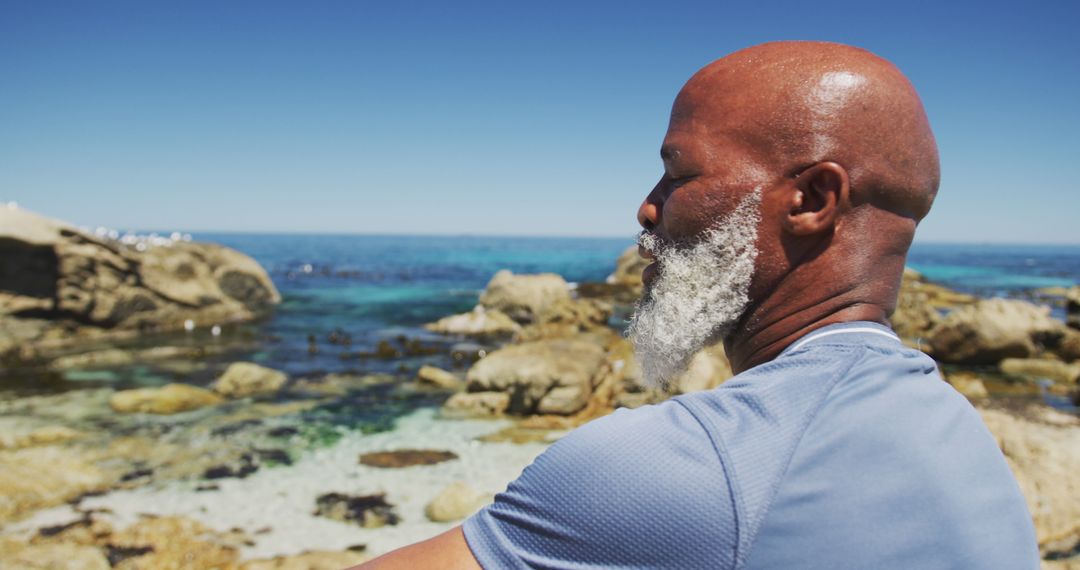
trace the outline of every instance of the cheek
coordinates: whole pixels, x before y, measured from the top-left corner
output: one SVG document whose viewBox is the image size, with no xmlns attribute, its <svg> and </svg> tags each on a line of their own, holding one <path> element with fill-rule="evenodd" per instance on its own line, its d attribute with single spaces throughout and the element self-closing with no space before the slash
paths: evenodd
<svg viewBox="0 0 1080 570">
<path fill-rule="evenodd" d="M 662 224 L 668 237 L 676 241 L 689 241 L 699 236 L 701 232 L 711 227 L 716 221 L 725 217 L 736 208 L 738 200 L 734 193 L 708 190 L 697 184 L 692 183 L 678 189 L 670 195 L 664 204 L 662 215 Z"/>
</svg>

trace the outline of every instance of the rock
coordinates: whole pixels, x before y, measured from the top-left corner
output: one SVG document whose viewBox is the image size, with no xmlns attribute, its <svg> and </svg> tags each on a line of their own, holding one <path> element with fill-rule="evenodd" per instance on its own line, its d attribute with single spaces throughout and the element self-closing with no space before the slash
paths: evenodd
<svg viewBox="0 0 1080 570">
<path fill-rule="evenodd" d="M 350 522 L 358 524 L 364 528 L 377 528 L 389 525 L 395 525 L 400 521 L 400 517 L 393 511 L 393 506 L 386 501 L 384 494 L 361 496 L 354 496 L 338 493 L 329 493 L 317 497 L 315 515 L 324 517 L 344 522 Z"/>
<path fill-rule="evenodd" d="M 479 305 L 469 312 L 446 317 L 435 322 L 424 325 L 424 329 L 443 334 L 454 334 L 487 337 L 509 336 L 519 331 L 521 326 L 504 313 L 497 310 L 489 310 Z"/>
<path fill-rule="evenodd" d="M 0 539 L 0 569 L 41 570 L 109 570 L 111 566 L 104 553 L 100 550 L 91 546 L 58 543 L 29 545 L 6 539 Z"/>
<path fill-rule="evenodd" d="M 47 426 L 27 432 L 17 433 L 6 433 L 0 432 L 0 450 L 21 448 L 62 443 L 81 436 L 81 432 L 62 426 Z"/>
<path fill-rule="evenodd" d="M 536 319 L 534 323 L 522 329 L 518 336 L 519 341 L 529 341 L 550 338 L 563 338 L 596 331 L 610 331 L 607 323 L 613 312 L 612 304 L 596 299 L 561 299 L 549 305 Z"/>
<path fill-rule="evenodd" d="M 430 521 L 437 522 L 449 522 L 464 519 L 492 501 L 494 496 L 479 493 L 463 482 L 455 482 L 444 488 L 425 508 L 425 514 Z"/>
<path fill-rule="evenodd" d="M 591 342 L 574 338 L 536 341 L 505 347 L 494 352 L 476 363 L 467 373 L 467 389 L 471 392 L 503 391 L 510 395 L 509 411 L 516 414 L 554 414 L 569 415 L 582 409 L 587 403 L 592 392 L 594 377 L 604 362 L 605 352 L 603 348 Z"/>
<path fill-rule="evenodd" d="M 624 250 L 617 259 L 615 272 L 607 278 L 607 283 L 639 288 L 642 286 L 642 272 L 647 265 L 652 262 L 641 257 L 638 253 L 638 245 L 633 245 Z"/>
<path fill-rule="evenodd" d="M 97 467 L 86 454 L 74 449 L 67 449 L 56 446 L 47 446 L 0 452 L 0 522 L 17 519 L 37 509 L 54 506 L 73 499 L 85 493 L 106 489 L 115 480 L 115 476 Z"/>
<path fill-rule="evenodd" d="M 114 568 L 125 570 L 179 570 L 195 568 L 235 568 L 239 557 L 236 547 L 225 543 L 223 538 L 199 522 L 181 517 L 153 517 L 141 520 L 123 531 L 110 536 L 104 541 Z"/>
<path fill-rule="evenodd" d="M 280 556 L 272 559 L 248 561 L 239 566 L 241 570 L 340 570 L 363 562 L 368 558 L 364 554 L 352 551 L 335 552 L 329 551 L 312 551 L 289 556 Z"/>
<path fill-rule="evenodd" d="M 1065 333 L 1062 340 L 1056 348 L 1055 351 L 1062 359 L 1070 362 L 1080 360 L 1080 333 L 1072 329 L 1066 329 Z"/>
<path fill-rule="evenodd" d="M 570 299 L 569 286 L 561 276 L 550 273 L 531 275 L 516 275 L 507 270 L 501 270 L 495 274 L 480 297 L 480 305 L 489 310 L 493 309 L 501 311 L 515 321 L 521 323 L 529 323 L 559 299 Z"/>
<path fill-rule="evenodd" d="M 268 394 L 278 391 L 287 382 L 287 376 L 282 372 L 248 362 L 238 362 L 230 365 L 212 386 L 214 391 L 228 398 L 240 398 Z"/>
<path fill-rule="evenodd" d="M 1076 383 L 1080 378 L 1080 364 L 1069 364 L 1057 360 L 1045 359 L 1007 358 L 1000 362 L 999 367 L 1001 371 L 1007 374 L 1050 380 L 1057 382 L 1069 384 Z"/>
<path fill-rule="evenodd" d="M 979 410 L 986 424 L 994 435 L 1017 479 L 1033 517 L 1037 538 L 1041 547 L 1057 549 L 1062 544 L 1071 546 L 1080 541 L 1080 474 L 1080 418 L 1045 407 L 1032 407 L 1027 410 L 1028 417 L 1002 410 L 984 408 Z"/>
<path fill-rule="evenodd" d="M 510 394 L 503 392 L 476 392 L 472 393 L 459 393 L 455 394 L 445 402 L 439 413 L 444 417 L 457 419 L 472 418 L 497 417 L 503 415 L 508 409 L 510 402 Z"/>
<path fill-rule="evenodd" d="M 675 394 L 681 394 L 715 388 L 734 375 L 721 343 L 717 343 L 700 351 L 693 356 L 685 371 L 678 375 L 671 383 L 670 393 Z"/>
<path fill-rule="evenodd" d="M 188 320 L 198 326 L 252 320 L 281 300 L 265 271 L 254 260 L 236 251 L 217 245 L 158 239 L 150 242 L 126 243 L 84 232 L 67 224 L 15 208 L 0 208 L 0 331 L 0 358 L 19 359 L 37 358 L 40 353 L 87 340 L 129 336 L 139 332 L 183 329 Z"/>
<path fill-rule="evenodd" d="M 1065 294 L 1066 314 L 1066 322 L 1068 326 L 1074 329 L 1080 329 L 1080 284 L 1070 288 Z"/>
<path fill-rule="evenodd" d="M 955 372 L 947 375 L 946 380 L 951 385 L 961 394 L 970 399 L 979 399 L 989 397 L 989 393 L 986 388 L 981 378 L 974 374 L 969 372 Z"/>
<path fill-rule="evenodd" d="M 110 407 L 116 412 L 125 413 L 175 414 L 221 403 L 223 398 L 208 390 L 184 384 L 169 384 L 160 388 L 149 388 L 126 390 L 114 393 L 109 401 Z"/>
<path fill-rule="evenodd" d="M 961 307 L 948 314 L 934 329 L 929 339 L 934 357 L 941 361 L 968 364 L 993 364 L 1005 358 L 1028 358 L 1036 354 L 1040 345 L 1052 339 L 1059 339 L 1063 333 L 1061 324 L 1049 317 L 1049 307 L 1041 307 L 1022 301 L 999 299 L 979 300 L 973 305 Z"/>
<path fill-rule="evenodd" d="M 456 389 L 462 386 L 462 381 L 457 377 L 451 373 L 432 366 L 425 365 L 418 370 L 416 378 L 418 382 L 445 389 Z"/>
<path fill-rule="evenodd" d="M 360 456 L 359 463 L 368 466 L 380 468 L 399 468 L 423 465 L 431 465 L 457 459 L 458 457 L 455 453 L 447 451 L 420 449 L 405 449 L 399 450 L 367 453 Z"/>
</svg>

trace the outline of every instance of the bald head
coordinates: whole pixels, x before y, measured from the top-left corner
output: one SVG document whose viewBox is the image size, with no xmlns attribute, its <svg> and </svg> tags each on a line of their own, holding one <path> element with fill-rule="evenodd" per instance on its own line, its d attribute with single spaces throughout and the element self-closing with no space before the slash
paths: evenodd
<svg viewBox="0 0 1080 570">
<path fill-rule="evenodd" d="M 913 87 L 895 66 L 865 50 L 839 44 L 819 42 L 775 42 L 745 49 L 713 62 L 694 75 L 678 95 L 671 120 L 697 122 L 714 135 L 736 140 L 754 153 L 761 168 L 773 175 L 790 175 L 819 162 L 832 161 L 844 167 L 850 177 L 852 206 L 868 204 L 917 221 L 928 213 L 939 184 L 938 151 L 924 109 Z"/>
</svg>

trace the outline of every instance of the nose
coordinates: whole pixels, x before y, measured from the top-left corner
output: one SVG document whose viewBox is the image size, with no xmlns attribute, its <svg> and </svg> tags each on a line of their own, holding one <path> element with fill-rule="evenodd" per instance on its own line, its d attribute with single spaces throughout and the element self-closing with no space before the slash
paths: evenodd
<svg viewBox="0 0 1080 570">
<path fill-rule="evenodd" d="M 642 227 L 647 231 L 651 231 L 659 224 L 661 211 L 663 206 L 661 189 L 662 179 L 646 197 L 639 208 L 637 214 L 637 220 Z"/>
</svg>

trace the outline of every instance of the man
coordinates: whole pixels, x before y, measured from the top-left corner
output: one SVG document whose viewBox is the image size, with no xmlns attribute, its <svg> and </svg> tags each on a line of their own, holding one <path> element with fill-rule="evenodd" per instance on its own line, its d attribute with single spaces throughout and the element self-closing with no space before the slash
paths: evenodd
<svg viewBox="0 0 1080 570">
<path fill-rule="evenodd" d="M 665 173 L 637 212 L 643 229 L 641 255 L 655 260 L 642 274 L 647 290 L 629 331 L 646 377 L 661 385 L 680 370 L 698 348 L 722 338 L 736 376 L 717 389 L 680 396 L 659 405 L 619 412 L 576 429 L 542 455 L 490 505 L 457 529 L 375 560 L 373 566 L 459 568 L 918 568 L 1038 568 L 1038 552 L 1029 513 L 1004 460 L 975 410 L 941 379 L 931 358 L 903 346 L 888 326 L 914 229 L 931 207 L 940 180 L 936 145 L 918 95 L 897 68 L 864 50 L 830 43 L 784 42 L 751 47 L 714 62 L 694 75 L 677 96 L 661 151 Z"/>
</svg>

